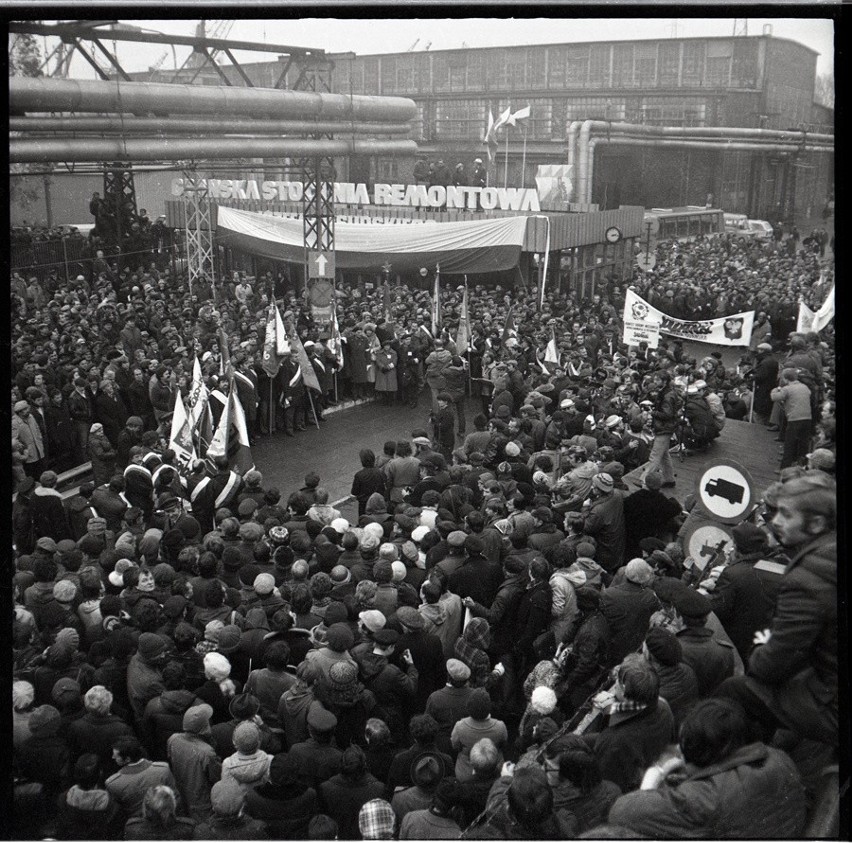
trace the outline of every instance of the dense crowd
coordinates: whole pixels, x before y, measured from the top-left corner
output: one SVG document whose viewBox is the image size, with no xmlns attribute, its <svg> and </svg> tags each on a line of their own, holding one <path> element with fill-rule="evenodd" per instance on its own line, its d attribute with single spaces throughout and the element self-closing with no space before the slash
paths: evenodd
<svg viewBox="0 0 852 843">
<path fill-rule="evenodd" d="M 55 289 L 32 280 L 12 328 L 15 599 L 13 626 L 15 837 L 129 839 L 476 838 L 801 836 L 816 793 L 814 770 L 834 760 L 837 744 L 836 506 L 833 331 L 791 336 L 798 296 L 817 308 L 832 282 L 812 252 L 722 239 L 659 246 L 657 271 L 634 282 L 637 291 L 665 312 L 715 316 L 758 308 L 755 335 L 738 367 L 725 367 L 719 352 L 691 359 L 678 340 L 628 350 L 620 341 L 624 288 L 605 282 L 590 301 L 553 289 L 539 312 L 531 290 L 470 286 L 470 348 L 455 346 L 463 288 L 443 290 L 443 331 L 431 336 L 429 295 L 403 286 L 385 290 L 344 285 L 337 291 L 343 366 L 284 277 L 238 278 L 214 291 L 194 288 L 155 263 L 114 270 L 107 262 Z M 222 457 L 183 468 L 167 444 L 176 390 L 188 400 L 196 356 L 211 390 L 238 390 L 252 436 L 295 433 L 341 397 L 378 396 L 415 405 L 428 385 L 432 423 L 375 453 L 361 449 L 352 487 L 359 514 L 351 524 L 333 508 L 316 472 L 285 495 L 254 469 L 240 478 Z M 675 484 L 668 449 L 674 434 L 690 447 L 723 449 L 725 420 L 752 415 L 785 440 L 779 476 L 735 533 L 735 549 L 708 564 L 685 556 L 677 537 L 693 499 L 676 501 L 662 490 Z M 309 392 L 293 355 L 271 379 L 260 364 L 270 294 L 300 334 L 321 389 Z M 94 477 L 66 499 L 57 491 L 58 473 L 88 458 Z M 628 488 L 623 476 L 645 464 L 639 487 Z M 560 360 L 544 363 L 545 347 L 555 335 Z M 473 430 L 467 430 L 465 406 L 473 403 Z M 220 366 L 224 344 L 234 373 Z"/>
</svg>

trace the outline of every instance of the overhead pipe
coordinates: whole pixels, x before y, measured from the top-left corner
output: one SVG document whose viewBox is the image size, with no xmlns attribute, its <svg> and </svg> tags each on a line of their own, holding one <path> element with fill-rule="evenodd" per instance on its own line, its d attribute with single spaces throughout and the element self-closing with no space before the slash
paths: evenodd
<svg viewBox="0 0 852 843">
<path fill-rule="evenodd" d="M 404 123 L 372 123 L 358 122 L 274 120 L 212 120 L 200 118 L 162 118 L 124 117 L 112 115 L 99 116 L 43 117 L 9 117 L 9 131 L 32 132 L 131 132 L 189 134 L 199 133 L 210 134 L 244 133 L 249 134 L 275 134 L 320 132 L 370 135 L 379 134 L 404 134 L 411 131 L 411 125 Z"/>
<path fill-rule="evenodd" d="M 570 122 L 567 130 L 568 154 L 568 166 L 576 167 L 577 137 L 577 132 L 584 121 L 574 120 Z M 576 175 L 572 169 L 571 174 L 572 180 Z"/>
<path fill-rule="evenodd" d="M 382 97 L 257 88 L 107 81 L 71 80 L 40 78 L 10 77 L 9 82 L 10 113 L 15 114 L 29 112 L 72 111 L 166 115 L 170 114 L 229 115 L 276 118 L 403 122 L 416 117 L 416 106 L 412 99 L 397 97 Z"/>
<path fill-rule="evenodd" d="M 417 149 L 415 141 L 398 139 L 380 140 L 343 138 L 318 140 L 297 138 L 160 138 L 147 138 L 9 139 L 9 160 L 13 163 L 61 161 L 66 162 L 139 161 L 292 157 L 364 155 L 414 155 Z"/>
<path fill-rule="evenodd" d="M 639 138 L 624 136 L 592 138 L 589 142 L 586 177 L 583 183 L 586 193 L 580 193 L 578 188 L 578 201 L 591 203 L 594 172 L 594 151 L 599 144 L 630 146 L 647 146 L 683 149 L 699 149 L 721 151 L 750 151 L 782 153 L 790 154 L 802 151 L 810 151 L 821 152 L 832 151 L 832 147 L 813 145 L 804 145 L 737 142 L 721 143 L 712 141 Z"/>
<path fill-rule="evenodd" d="M 577 193 L 580 201 L 590 201 L 591 187 L 589 176 L 590 163 L 589 146 L 592 131 L 605 131 L 608 136 L 629 134 L 661 139 L 665 138 L 726 139 L 733 137 L 747 139 L 757 143 L 774 140 L 784 140 L 798 144 L 808 140 L 824 141 L 833 147 L 834 136 L 822 134 L 812 135 L 803 131 L 794 131 L 755 129 L 746 129 L 738 127 L 658 127 L 632 123 L 597 120 L 585 120 L 578 133 L 577 149 L 575 153 Z"/>
</svg>

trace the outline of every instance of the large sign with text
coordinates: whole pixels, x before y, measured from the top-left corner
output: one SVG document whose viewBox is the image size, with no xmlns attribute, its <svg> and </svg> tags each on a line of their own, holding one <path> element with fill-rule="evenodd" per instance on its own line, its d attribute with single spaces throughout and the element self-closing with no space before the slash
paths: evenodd
<svg viewBox="0 0 852 843">
<path fill-rule="evenodd" d="M 665 334 L 683 339 L 728 346 L 748 346 L 750 342 L 754 317 L 754 311 L 733 314 L 722 318 L 690 321 L 677 319 L 666 314 L 653 307 L 632 290 L 628 289 L 625 299 L 624 321 L 650 328 L 655 323 L 659 323 L 659 332 Z"/>
<path fill-rule="evenodd" d="M 364 183 L 337 182 L 334 186 L 334 202 L 345 205 L 371 205 L 395 207 L 414 207 L 438 209 L 499 210 L 505 211 L 536 212 L 541 210 L 537 191 L 532 189 L 459 186 L 388 184 L 375 184 L 371 189 Z M 249 179 L 203 179 L 200 187 L 205 188 L 210 199 L 297 202 L 303 201 L 304 185 L 297 181 L 260 181 Z M 186 188 L 183 178 L 174 178 L 170 189 L 173 196 L 182 196 Z"/>
</svg>

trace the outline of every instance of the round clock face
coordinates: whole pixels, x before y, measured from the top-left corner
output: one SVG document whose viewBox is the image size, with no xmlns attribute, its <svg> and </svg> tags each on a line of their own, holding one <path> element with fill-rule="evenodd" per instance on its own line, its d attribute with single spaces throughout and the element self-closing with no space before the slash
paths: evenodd
<svg viewBox="0 0 852 843">
<path fill-rule="evenodd" d="M 612 243 L 617 243 L 621 238 L 621 233 L 618 228 L 613 226 L 607 229 L 605 236 L 607 242 Z"/>
</svg>

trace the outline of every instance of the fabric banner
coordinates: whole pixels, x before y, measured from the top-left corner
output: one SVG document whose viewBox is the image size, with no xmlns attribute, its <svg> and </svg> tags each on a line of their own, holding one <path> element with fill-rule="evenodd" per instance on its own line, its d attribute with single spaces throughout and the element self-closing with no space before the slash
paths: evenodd
<svg viewBox="0 0 852 843">
<path fill-rule="evenodd" d="M 625 300 L 624 321 L 646 326 L 655 322 L 660 322 L 659 332 L 682 339 L 727 346 L 748 346 L 750 342 L 755 312 L 753 311 L 739 313 L 716 319 L 690 321 L 682 320 L 669 316 L 653 307 L 633 291 L 628 289 Z"/>
<path fill-rule="evenodd" d="M 796 331 L 804 333 L 821 331 L 833 320 L 835 313 L 835 288 L 833 284 L 826 298 L 818 311 L 812 311 L 804 302 L 800 300 Z"/>
<path fill-rule="evenodd" d="M 432 222 L 415 226 L 378 226 L 338 222 L 335 226 L 335 259 L 338 268 L 381 271 L 384 264 L 391 263 L 397 272 L 413 271 L 440 263 L 443 274 L 485 273 L 511 269 L 518 263 L 526 231 L 528 216 L 516 216 L 496 219 L 454 222 Z M 302 263 L 304 259 L 303 220 L 277 217 L 219 206 L 217 232 L 219 245 L 272 259 Z"/>
<path fill-rule="evenodd" d="M 312 318 L 317 324 L 324 325 L 331 320 L 332 301 L 334 294 L 334 283 L 330 279 L 318 278 L 311 278 L 308 283 L 308 296 Z"/>
<path fill-rule="evenodd" d="M 648 348 L 655 349 L 659 347 L 660 329 L 660 321 L 651 318 L 641 319 L 634 319 L 626 311 L 623 320 L 623 341 L 626 345 L 637 347 L 642 342 L 646 343 Z"/>
</svg>

